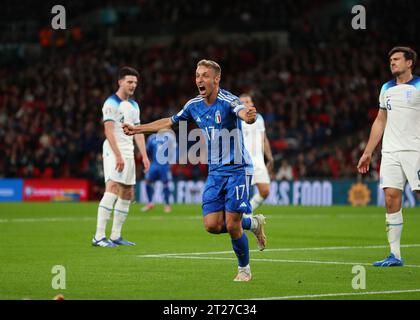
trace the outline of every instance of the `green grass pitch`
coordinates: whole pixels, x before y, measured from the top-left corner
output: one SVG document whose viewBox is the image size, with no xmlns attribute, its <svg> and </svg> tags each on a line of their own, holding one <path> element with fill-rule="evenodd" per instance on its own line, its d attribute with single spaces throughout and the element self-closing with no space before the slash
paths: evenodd
<svg viewBox="0 0 420 320">
<path fill-rule="evenodd" d="M 376 268 L 371 266 L 372 262 L 384 258 L 389 252 L 386 238 L 384 209 L 375 207 L 354 208 L 350 207 L 287 207 L 263 206 L 258 212 L 267 216 L 266 233 L 268 238 L 267 251 L 258 252 L 253 234 L 248 233 L 253 279 L 247 283 L 232 282 L 237 270 L 237 264 L 228 235 L 211 235 L 204 230 L 200 205 L 176 205 L 170 214 L 163 213 L 161 205 L 147 213 L 141 213 L 139 204 L 132 205 L 129 216 L 123 228 L 123 237 L 138 244 L 134 247 L 100 248 L 90 246 L 96 225 L 97 203 L 0 203 L 0 299 L 50 299 L 60 292 L 68 299 L 168 299 L 172 300 L 191 299 L 408 299 L 420 299 L 420 217 L 418 209 L 404 209 L 403 252 L 406 266 L 399 268 Z M 362 265 L 366 271 L 366 289 L 354 289 L 351 282 L 357 274 L 351 272 L 354 265 Z M 54 275 L 52 268 L 56 265 L 65 266 L 65 289 L 54 290 L 52 286 Z M 111 221 L 108 225 L 108 236 L 111 228 Z"/>
</svg>

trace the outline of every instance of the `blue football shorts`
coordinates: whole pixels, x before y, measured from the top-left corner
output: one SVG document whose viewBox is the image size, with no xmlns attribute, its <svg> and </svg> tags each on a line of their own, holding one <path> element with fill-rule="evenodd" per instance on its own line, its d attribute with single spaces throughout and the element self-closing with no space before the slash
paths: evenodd
<svg viewBox="0 0 420 320">
<path fill-rule="evenodd" d="M 164 168 L 156 166 L 151 166 L 145 176 L 146 180 L 153 181 L 151 182 L 158 181 L 162 181 L 162 183 L 167 183 L 172 180 L 172 175 L 170 169 L 171 168 Z"/>
<path fill-rule="evenodd" d="M 210 213 L 222 211 L 247 214 L 252 212 L 249 200 L 250 184 L 253 175 L 247 175 L 244 173 L 235 173 L 231 175 L 223 176 L 209 174 L 208 176 L 203 194 L 202 203 L 202 208 L 204 216 Z"/>
</svg>

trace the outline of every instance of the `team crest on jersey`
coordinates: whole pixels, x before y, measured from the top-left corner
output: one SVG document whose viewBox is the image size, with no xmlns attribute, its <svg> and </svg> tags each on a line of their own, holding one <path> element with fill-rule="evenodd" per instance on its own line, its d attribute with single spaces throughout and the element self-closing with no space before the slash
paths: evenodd
<svg viewBox="0 0 420 320">
<path fill-rule="evenodd" d="M 406 98 L 408 103 L 412 102 L 411 101 L 413 92 L 410 90 L 408 91 L 406 91 Z"/>
<path fill-rule="evenodd" d="M 215 122 L 218 124 L 222 123 L 221 122 L 221 115 L 219 110 L 217 110 L 215 114 Z"/>
<path fill-rule="evenodd" d="M 236 107 L 241 104 L 241 101 L 238 99 L 235 100 L 231 102 L 231 107 L 235 108 Z"/>
</svg>

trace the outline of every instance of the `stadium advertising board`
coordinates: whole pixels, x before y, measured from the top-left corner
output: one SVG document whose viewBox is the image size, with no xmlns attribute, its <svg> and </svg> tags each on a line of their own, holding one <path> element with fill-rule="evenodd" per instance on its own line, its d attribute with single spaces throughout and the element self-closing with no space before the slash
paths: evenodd
<svg viewBox="0 0 420 320">
<path fill-rule="evenodd" d="M 23 200 L 26 201 L 88 201 L 88 195 L 89 185 L 88 180 L 78 179 L 47 179 L 43 180 L 39 179 L 25 179 L 23 187 Z"/>
<path fill-rule="evenodd" d="M 0 202 L 17 202 L 22 201 L 23 180 L 21 179 L 0 179 Z"/>
<path fill-rule="evenodd" d="M 272 181 L 270 187 L 270 196 L 265 200 L 265 205 L 274 205 L 315 206 L 348 205 L 358 206 L 371 205 L 384 206 L 384 195 L 377 182 L 368 182 L 364 183 L 353 180 L 342 180 L 338 181 L 330 180 L 303 180 L 299 181 Z M 196 204 L 201 204 L 202 193 L 205 183 L 204 181 L 174 181 L 170 186 L 171 194 L 170 201 L 173 203 Z M 418 201 L 408 185 L 406 185 L 403 202 L 404 207 L 414 207 Z M 146 202 L 146 190 L 144 182 L 140 181 L 137 186 L 136 200 L 140 202 Z M 162 183 L 158 181 L 155 185 L 154 203 L 163 203 L 163 188 Z"/>
</svg>

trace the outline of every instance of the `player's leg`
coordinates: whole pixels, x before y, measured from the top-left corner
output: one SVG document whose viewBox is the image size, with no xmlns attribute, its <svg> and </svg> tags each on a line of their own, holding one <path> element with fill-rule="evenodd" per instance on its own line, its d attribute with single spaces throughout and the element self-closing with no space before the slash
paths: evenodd
<svg viewBox="0 0 420 320">
<path fill-rule="evenodd" d="M 387 236 L 390 247 L 391 254 L 383 260 L 376 262 L 372 265 L 377 266 L 385 267 L 392 266 L 403 266 L 403 261 L 401 257 L 400 244 L 401 237 L 403 226 L 402 201 L 402 191 L 407 180 L 402 168 L 401 163 L 396 154 L 382 154 L 381 175 L 381 186 L 384 190 L 385 195 L 386 215 Z"/>
<path fill-rule="evenodd" d="M 245 233 L 242 228 L 242 220 L 241 222 L 242 213 L 232 212 L 226 212 L 226 226 L 231 239 L 232 246 L 235 253 L 238 259 L 238 273 L 234 280 L 235 281 L 247 281 L 251 280 L 251 275 L 249 251 L 249 246 L 248 239 Z"/>
<path fill-rule="evenodd" d="M 402 166 L 407 179 L 412 191 L 416 193 L 417 198 L 418 198 L 420 202 L 420 152 L 409 151 L 411 152 L 407 152 L 401 153 Z"/>
<path fill-rule="evenodd" d="M 172 179 L 170 170 L 168 169 L 170 168 L 165 168 L 165 170 L 161 172 L 161 180 L 163 184 L 164 204 L 164 212 L 166 213 L 170 213 L 171 211 L 170 198 L 170 192 L 169 183 Z"/>
<path fill-rule="evenodd" d="M 154 194 L 154 181 L 152 181 L 148 179 L 146 179 L 145 182 L 146 188 L 147 204 L 143 207 L 141 209 L 142 212 L 145 212 L 150 210 L 154 208 L 153 198 Z"/>
<path fill-rule="evenodd" d="M 114 208 L 114 216 L 111 236 L 110 239 L 112 242 L 118 245 L 127 245 L 131 246 L 136 244 L 129 241 L 124 240 L 121 235 L 122 227 L 126 220 L 129 212 L 130 203 L 134 197 L 134 187 L 136 183 L 136 174 L 134 157 L 125 159 L 125 165 L 123 171 L 119 175 L 119 193 L 117 201 Z"/>
<path fill-rule="evenodd" d="M 265 200 L 269 195 L 270 191 L 270 180 L 268 172 L 266 167 L 265 166 L 260 168 L 256 167 L 255 170 L 252 180 L 252 184 L 257 186 L 257 190 L 258 190 L 252 197 L 250 202 L 252 208 L 252 212 L 255 212 L 256 209 L 262 205 Z"/>
<path fill-rule="evenodd" d="M 107 239 L 105 233 L 108 220 L 109 220 L 114 207 L 115 202 L 117 199 L 119 190 L 118 189 L 118 185 L 115 181 L 116 168 L 116 160 L 112 150 L 107 149 L 104 145 L 103 152 L 103 164 L 105 184 L 105 192 L 100 202 L 98 207 L 97 218 L 97 222 L 96 233 L 92 240 L 92 245 L 102 247 L 113 247 L 117 246 Z"/>
<path fill-rule="evenodd" d="M 143 207 L 141 209 L 142 213 L 150 210 L 154 208 L 153 198 L 154 194 L 154 183 L 157 179 L 156 178 L 156 168 L 155 166 L 151 166 L 149 170 L 146 174 L 145 179 L 146 188 L 147 204 Z"/>
<path fill-rule="evenodd" d="M 147 202 L 149 205 L 153 205 L 154 187 L 153 183 L 151 180 L 147 179 L 145 181 L 146 186 Z"/>
<path fill-rule="evenodd" d="M 251 280 L 251 272 L 249 262 L 249 248 L 248 239 L 242 227 L 242 215 L 251 213 L 251 206 L 249 202 L 249 188 L 252 176 L 239 173 L 228 177 L 228 182 L 225 188 L 226 192 L 225 198 L 226 226 L 231 238 L 233 249 L 238 259 L 238 273 L 234 280 L 235 281 L 247 281 Z"/>
<path fill-rule="evenodd" d="M 106 228 L 108 220 L 109 220 L 114 207 L 115 202 L 118 197 L 118 183 L 110 180 L 105 183 L 105 192 L 98 206 L 97 221 L 96 233 L 92 241 L 92 245 L 96 246 L 105 247 L 115 247 L 115 244 L 106 239 Z"/>
<path fill-rule="evenodd" d="M 218 234 L 223 233 L 223 229 L 226 229 L 225 222 L 225 216 L 224 211 L 219 211 L 215 212 L 212 212 L 206 213 L 203 219 L 204 226 L 207 232 L 214 234 Z"/>
<path fill-rule="evenodd" d="M 252 232 L 255 236 L 257 240 L 257 245 L 260 251 L 264 251 L 266 244 L 266 238 L 264 230 L 265 220 L 265 215 L 260 214 L 253 216 L 252 213 L 253 208 L 251 202 L 250 205 L 251 211 L 244 212 L 242 219 L 242 227 L 244 230 L 248 230 Z M 246 199 L 249 199 L 249 184 L 247 184 L 246 187 L 247 192 L 245 193 Z M 247 176 L 247 179 L 250 180 L 255 181 L 254 178 L 256 177 Z M 242 208 L 244 203 L 241 203 Z M 246 179 L 244 180 L 248 183 Z M 268 173 L 267 178 L 268 180 Z M 267 195 L 268 197 L 268 192 Z"/>
<path fill-rule="evenodd" d="M 259 214 L 254 216 L 251 214 L 243 214 L 241 219 L 242 229 L 251 231 L 255 236 L 257 240 L 257 245 L 259 250 L 262 251 L 265 249 L 266 243 L 266 237 L 264 231 L 265 219 L 265 215 Z M 227 226 L 225 221 L 220 233 L 227 233 L 228 231 Z"/>
<path fill-rule="evenodd" d="M 129 208 L 134 195 L 134 188 L 132 185 L 128 185 L 120 184 L 119 188 L 120 190 L 119 194 L 114 210 L 114 215 L 111 235 L 110 240 L 114 243 L 118 245 L 127 245 L 131 246 L 136 244 L 129 241 L 124 240 L 121 235 L 123 225 L 127 218 L 129 212 Z"/>
<path fill-rule="evenodd" d="M 268 196 L 270 191 L 270 185 L 266 183 L 258 183 L 256 184 L 258 192 L 256 192 L 253 196 L 251 200 L 251 204 L 253 211 L 262 205 L 265 200 Z"/>
</svg>

